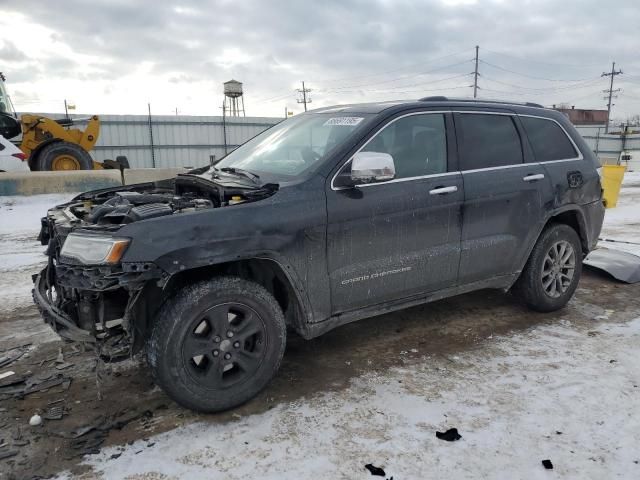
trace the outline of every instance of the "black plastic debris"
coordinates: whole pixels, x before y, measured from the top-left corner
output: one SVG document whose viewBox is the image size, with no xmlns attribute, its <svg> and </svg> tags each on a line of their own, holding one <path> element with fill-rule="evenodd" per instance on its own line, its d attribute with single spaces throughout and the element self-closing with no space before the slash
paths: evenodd
<svg viewBox="0 0 640 480">
<path fill-rule="evenodd" d="M 458 428 L 451 428 L 446 431 L 447 432 L 442 432 L 436 431 L 436 437 L 439 439 L 446 441 L 453 442 L 451 441 L 456 441 L 462 438 L 457 429 Z"/>
<path fill-rule="evenodd" d="M 0 460 L 3 460 L 17 455 L 19 451 L 15 450 L 12 450 L 0 449 Z"/>
<path fill-rule="evenodd" d="M 548 459 L 544 459 L 546 460 L 542 460 L 542 465 L 543 465 L 545 469 L 549 469 L 549 470 L 554 468 L 552 462 Z"/>
<path fill-rule="evenodd" d="M 42 415 L 44 419 L 49 420 L 58 420 L 62 419 L 65 412 L 64 409 L 64 405 L 56 405 L 47 409 L 47 411 Z"/>
<path fill-rule="evenodd" d="M 28 347 L 32 344 L 30 343 L 11 348 L 3 351 L 0 355 L 0 368 L 7 366 L 11 364 L 23 356 L 28 350 Z"/>
<path fill-rule="evenodd" d="M 382 476 L 384 477 L 386 475 L 384 470 L 371 464 L 367 464 L 366 463 L 365 468 L 370 471 L 371 475 L 376 476 Z"/>
</svg>

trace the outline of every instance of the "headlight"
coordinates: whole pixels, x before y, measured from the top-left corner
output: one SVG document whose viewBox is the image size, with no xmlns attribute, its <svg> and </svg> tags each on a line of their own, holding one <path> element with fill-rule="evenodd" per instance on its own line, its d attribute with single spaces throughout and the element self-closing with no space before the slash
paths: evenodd
<svg viewBox="0 0 640 480">
<path fill-rule="evenodd" d="M 67 236 L 61 251 L 61 256 L 73 258 L 85 264 L 116 264 L 121 258 L 131 240 L 125 239 L 76 233 L 72 233 Z"/>
</svg>

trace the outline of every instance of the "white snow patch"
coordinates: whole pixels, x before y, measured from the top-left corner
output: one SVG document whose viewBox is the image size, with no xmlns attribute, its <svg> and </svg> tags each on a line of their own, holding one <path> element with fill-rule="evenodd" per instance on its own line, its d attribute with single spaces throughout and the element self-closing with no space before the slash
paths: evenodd
<svg viewBox="0 0 640 480">
<path fill-rule="evenodd" d="M 595 337 L 568 325 L 541 326 L 513 337 L 499 337 L 475 351 L 460 353 L 455 366 L 437 357 L 428 362 L 393 369 L 386 374 L 368 374 L 357 379 L 344 391 L 322 394 L 224 424 L 197 423 L 153 437 L 154 446 L 147 448 L 144 441 L 126 447 L 118 459 L 109 459 L 112 454 L 121 452 L 118 447 L 107 448 L 97 455 L 86 457 L 86 463 L 93 467 L 98 478 L 148 478 L 231 479 L 370 478 L 363 465 L 369 462 L 384 468 L 389 478 L 436 478 L 547 479 L 550 474 L 541 466 L 542 459 L 551 459 L 555 467 L 553 478 L 601 479 L 606 478 L 637 478 L 639 470 L 637 445 L 640 440 L 640 364 L 636 361 L 640 350 L 640 317 L 630 322 L 600 327 Z M 458 427 L 463 439 L 453 444 L 436 439 L 435 431 Z"/>
<path fill-rule="evenodd" d="M 50 194 L 48 195 L 22 196 L 0 197 L 0 293 L 0 318 L 17 308 L 31 304 L 32 274 L 37 272 L 44 266 L 46 259 L 44 253 L 45 247 L 36 239 L 40 229 L 40 218 L 46 215 L 48 209 L 58 204 L 63 203 L 73 198 L 76 194 Z"/>
</svg>

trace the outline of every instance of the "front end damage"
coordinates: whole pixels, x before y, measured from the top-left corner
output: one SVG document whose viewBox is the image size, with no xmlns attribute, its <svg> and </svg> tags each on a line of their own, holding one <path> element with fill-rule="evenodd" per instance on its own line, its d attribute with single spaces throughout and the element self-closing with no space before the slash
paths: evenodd
<svg viewBox="0 0 640 480">
<path fill-rule="evenodd" d="M 117 259 L 106 257 L 91 261 L 94 253 L 90 247 L 72 256 L 64 244 L 71 235 L 75 243 L 83 243 L 78 239 L 116 239 L 122 226 L 147 219 L 236 205 L 238 196 L 249 203 L 274 193 L 272 188 L 265 189 L 226 187 L 202 180 L 194 176 L 188 175 L 172 180 L 117 189 L 110 189 L 82 194 L 70 202 L 51 209 L 43 219 L 39 239 L 47 248 L 48 264 L 40 273 L 33 275 L 33 298 L 44 320 L 62 337 L 71 341 L 82 342 L 94 349 L 103 359 L 113 361 L 126 358 L 141 348 L 148 332 L 149 320 L 160 306 L 165 295 L 163 291 L 170 277 L 153 262 L 126 262 L 126 244 L 136 239 L 117 240 L 124 243 L 124 248 Z M 233 196 L 235 203 L 228 201 Z"/>
<path fill-rule="evenodd" d="M 148 264 L 134 265 L 141 271 L 131 271 L 132 265 L 127 265 L 127 271 L 120 267 L 95 267 L 60 264 L 51 256 L 48 265 L 38 274 L 34 275 L 34 285 L 33 296 L 43 318 L 64 339 L 90 344 L 104 359 L 113 360 L 129 357 L 137 343 L 133 318 L 145 285 L 150 281 L 162 282 L 163 273 L 156 267 Z"/>
</svg>

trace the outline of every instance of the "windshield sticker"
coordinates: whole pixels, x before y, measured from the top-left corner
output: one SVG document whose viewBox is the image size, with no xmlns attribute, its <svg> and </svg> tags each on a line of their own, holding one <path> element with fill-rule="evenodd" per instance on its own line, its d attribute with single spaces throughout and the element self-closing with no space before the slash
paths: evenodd
<svg viewBox="0 0 640 480">
<path fill-rule="evenodd" d="M 355 126 L 359 124 L 363 119 L 363 117 L 335 117 L 326 121 L 322 126 Z"/>
</svg>

